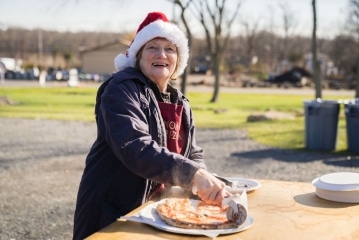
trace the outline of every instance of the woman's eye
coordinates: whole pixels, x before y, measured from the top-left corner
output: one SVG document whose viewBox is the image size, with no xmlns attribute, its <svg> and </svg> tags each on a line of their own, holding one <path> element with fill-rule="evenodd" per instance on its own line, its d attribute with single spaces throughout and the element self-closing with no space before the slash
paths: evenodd
<svg viewBox="0 0 359 240">
<path fill-rule="evenodd" d="M 166 47 L 166 51 L 171 53 L 175 53 L 176 51 L 176 49 L 172 47 L 168 47 L 167 49 Z"/>
<path fill-rule="evenodd" d="M 153 50 L 157 50 L 157 47 L 155 46 L 149 46 L 148 49 Z"/>
</svg>

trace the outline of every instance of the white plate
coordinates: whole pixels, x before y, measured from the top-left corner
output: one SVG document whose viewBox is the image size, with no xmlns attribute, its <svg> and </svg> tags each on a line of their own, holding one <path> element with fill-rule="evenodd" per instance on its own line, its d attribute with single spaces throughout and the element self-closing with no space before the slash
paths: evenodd
<svg viewBox="0 0 359 240">
<path fill-rule="evenodd" d="M 244 191 L 248 192 L 253 191 L 261 187 L 261 184 L 257 181 L 248 179 L 231 177 L 224 177 L 227 179 L 235 183 L 236 186 L 231 188 L 228 188 L 228 191 L 233 194 L 240 193 Z"/>
<path fill-rule="evenodd" d="M 323 190 L 338 191 L 355 190 L 359 190 L 359 173 L 349 172 L 334 172 L 336 173 L 332 173 L 326 174 L 313 180 L 312 183 L 314 186 Z"/>
<path fill-rule="evenodd" d="M 213 237 L 220 235 L 226 234 L 230 234 L 238 232 L 243 231 L 251 227 L 254 223 L 254 219 L 248 215 L 246 222 L 237 228 L 205 230 L 197 229 L 187 229 L 174 227 L 169 225 L 162 221 L 158 214 L 156 209 L 157 205 L 165 200 L 165 199 L 151 204 L 147 206 L 138 213 L 141 218 L 140 222 L 150 225 L 160 230 L 175 233 L 190 235 L 203 235 Z M 124 219 L 136 221 L 135 219 L 130 217 Z M 192 200 L 195 201 L 197 200 Z"/>
</svg>

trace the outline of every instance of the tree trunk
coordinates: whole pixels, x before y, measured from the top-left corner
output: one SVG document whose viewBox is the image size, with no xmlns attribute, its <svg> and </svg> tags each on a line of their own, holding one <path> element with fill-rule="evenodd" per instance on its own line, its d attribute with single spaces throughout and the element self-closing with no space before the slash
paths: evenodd
<svg viewBox="0 0 359 240">
<path fill-rule="evenodd" d="M 187 79 L 188 75 L 188 68 L 187 66 L 183 74 L 182 75 L 181 80 L 182 78 L 181 85 L 181 91 L 185 96 L 186 92 Z"/>
<path fill-rule="evenodd" d="M 321 91 L 322 89 L 321 82 L 320 69 L 320 65 L 317 59 L 317 48 L 316 41 L 317 43 L 316 34 L 317 19 L 316 14 L 316 0 L 312 0 L 313 14 L 313 25 L 312 44 L 312 60 L 314 76 L 315 88 L 315 98 L 317 99 L 321 99 L 322 97 Z"/>
<path fill-rule="evenodd" d="M 221 47 L 225 48 L 226 46 L 227 45 L 222 42 L 222 47 L 220 44 L 220 40 L 219 42 L 220 37 L 216 37 L 215 48 L 215 52 L 211 57 L 213 60 L 213 65 L 212 67 L 214 75 L 214 90 L 212 98 L 210 102 L 214 103 L 218 101 L 219 97 L 220 79 L 220 69 L 223 52 L 223 50 Z"/>
<path fill-rule="evenodd" d="M 219 95 L 220 80 L 219 67 L 219 63 L 217 59 L 213 67 L 214 75 L 214 90 L 212 98 L 210 102 L 214 103 L 218 101 Z"/>
</svg>

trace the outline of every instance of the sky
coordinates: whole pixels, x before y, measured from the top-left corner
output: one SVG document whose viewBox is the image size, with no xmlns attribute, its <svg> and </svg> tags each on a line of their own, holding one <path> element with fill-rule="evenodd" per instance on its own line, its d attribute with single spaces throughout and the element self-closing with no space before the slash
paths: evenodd
<svg viewBox="0 0 359 240">
<path fill-rule="evenodd" d="M 103 31 L 120 32 L 135 31 L 148 12 L 153 11 L 163 11 L 171 20 L 176 14 L 171 3 L 167 0 L 51 0 L 0 0 L 0 29 L 5 29 L 11 27 L 20 27 L 28 29 L 39 29 L 62 31 Z M 271 26 L 279 31 L 283 29 L 282 19 L 279 4 L 283 3 L 287 5 L 290 13 L 292 13 L 295 24 L 292 30 L 294 34 L 298 34 L 311 37 L 313 16 L 312 11 L 312 0 L 242 0 L 243 2 L 239 12 L 239 18 L 238 23 L 235 27 L 239 30 L 244 25 L 239 24 L 242 21 L 254 22 L 258 21 L 259 25 L 263 28 L 267 28 Z M 332 37 L 342 32 L 344 22 L 346 15 L 348 0 L 317 0 L 318 37 Z M 193 24 L 193 33 L 200 33 L 201 29 L 200 25 Z M 234 2 L 236 2 L 240 0 L 228 0 Z"/>
</svg>

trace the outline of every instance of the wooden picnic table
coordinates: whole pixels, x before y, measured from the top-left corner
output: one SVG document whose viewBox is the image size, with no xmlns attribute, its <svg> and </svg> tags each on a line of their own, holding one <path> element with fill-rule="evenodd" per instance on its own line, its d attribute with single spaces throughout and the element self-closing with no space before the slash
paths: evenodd
<svg viewBox="0 0 359 240">
<path fill-rule="evenodd" d="M 308 239 L 324 240 L 353 239 L 359 239 L 359 204 L 355 204 L 334 202 L 322 199 L 316 196 L 315 192 L 315 188 L 311 183 L 264 180 L 257 180 L 262 184 L 261 188 L 248 193 L 248 202 L 249 214 L 254 218 L 254 223 L 249 229 L 236 233 L 225 235 L 220 235 L 215 239 L 226 239 L 230 240 L 249 239 L 299 240 Z M 195 236 L 191 235 L 172 233 L 157 229 L 151 226 L 141 223 L 130 221 L 118 220 L 100 231 L 95 233 L 87 238 L 87 240 L 157 240 L 170 239 L 177 240 L 181 239 L 185 240 L 194 239 L 208 239 L 208 237 L 200 235 Z M 143 205 L 127 215 L 135 214 L 147 205 Z"/>
</svg>

